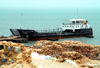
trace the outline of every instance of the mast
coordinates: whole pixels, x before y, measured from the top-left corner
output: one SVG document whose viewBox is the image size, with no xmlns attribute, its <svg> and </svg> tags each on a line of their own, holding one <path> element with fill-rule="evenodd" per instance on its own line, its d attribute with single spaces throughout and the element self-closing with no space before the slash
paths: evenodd
<svg viewBox="0 0 100 68">
<path fill-rule="evenodd" d="M 20 29 L 22 26 L 22 20 L 23 12 L 21 15 L 21 24 Z"/>
<path fill-rule="evenodd" d="M 78 6 L 77 8 L 77 20 L 78 18 Z"/>
</svg>

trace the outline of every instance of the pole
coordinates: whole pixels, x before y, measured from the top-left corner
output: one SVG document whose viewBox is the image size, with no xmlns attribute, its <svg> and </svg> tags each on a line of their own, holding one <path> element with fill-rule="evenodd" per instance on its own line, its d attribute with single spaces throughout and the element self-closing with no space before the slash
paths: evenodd
<svg viewBox="0 0 100 68">
<path fill-rule="evenodd" d="M 22 28 L 22 20 L 23 12 L 21 15 L 21 27 L 19 28 Z"/>
<path fill-rule="evenodd" d="M 61 41 L 61 35 L 60 37 L 60 43 Z"/>
<path fill-rule="evenodd" d="M 78 6 L 77 8 L 77 20 L 78 18 Z"/>
</svg>

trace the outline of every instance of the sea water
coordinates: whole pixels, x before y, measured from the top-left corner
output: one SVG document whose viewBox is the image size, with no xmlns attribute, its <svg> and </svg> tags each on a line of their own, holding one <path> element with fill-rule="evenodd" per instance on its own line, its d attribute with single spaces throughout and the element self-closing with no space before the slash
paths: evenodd
<svg viewBox="0 0 100 68">
<path fill-rule="evenodd" d="M 77 13 L 76 9 L 70 9 L 72 8 L 68 9 L 67 8 L 65 9 L 15 9 L 17 8 L 13 9 L 9 9 L 9 8 L 7 9 L 0 9 L 0 36 L 10 36 L 11 34 L 10 30 L 9 30 L 10 28 L 17 29 L 15 28 L 31 29 L 39 30 L 42 29 L 51 29 L 60 28 L 62 23 L 64 22 L 66 23 L 70 23 L 66 20 L 75 19 L 77 18 Z M 87 8 L 89 9 L 87 9 L 83 8 L 85 9 L 79 8 L 78 13 L 78 18 L 88 20 L 88 22 L 93 29 L 93 34 L 94 38 L 88 38 L 84 37 L 76 38 L 70 38 L 62 39 L 61 41 L 67 40 L 80 41 L 84 42 L 85 43 L 96 45 L 100 45 L 100 9 L 95 8 L 95 9 L 90 8 L 92 9 Z M 32 43 L 35 43 L 35 41 L 28 41 L 30 42 L 29 43 L 24 44 L 29 46 L 34 44 Z"/>
</svg>

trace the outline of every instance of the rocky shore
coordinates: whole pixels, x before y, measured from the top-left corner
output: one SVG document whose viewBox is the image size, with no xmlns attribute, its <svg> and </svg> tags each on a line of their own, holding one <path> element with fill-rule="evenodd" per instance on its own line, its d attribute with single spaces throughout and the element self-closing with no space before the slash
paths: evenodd
<svg viewBox="0 0 100 68">
<path fill-rule="evenodd" d="M 40 40 L 33 44 L 33 46 L 24 46 L 24 44 L 16 43 L 12 42 L 0 41 L 0 68 L 100 68 L 100 45 L 96 45 L 86 44 L 82 42 L 78 41 L 71 41 L 67 40 L 66 42 L 66 40 L 62 42 L 57 42 L 45 40 Z"/>
</svg>

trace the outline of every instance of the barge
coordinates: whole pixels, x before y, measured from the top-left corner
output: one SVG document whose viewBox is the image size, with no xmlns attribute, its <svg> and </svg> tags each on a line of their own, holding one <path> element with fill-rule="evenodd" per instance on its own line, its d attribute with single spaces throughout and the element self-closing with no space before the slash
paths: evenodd
<svg viewBox="0 0 100 68">
<path fill-rule="evenodd" d="M 68 21 L 70 23 L 62 23 L 61 27 L 56 29 L 51 29 L 45 30 L 47 29 L 41 30 L 27 29 L 10 29 L 10 30 L 14 36 L 21 36 L 22 38 L 26 38 L 30 41 L 43 40 L 56 40 L 62 38 L 67 38 L 82 37 L 86 37 L 93 38 L 93 31 L 89 24 L 87 20 L 81 19 L 72 19 Z"/>
</svg>

